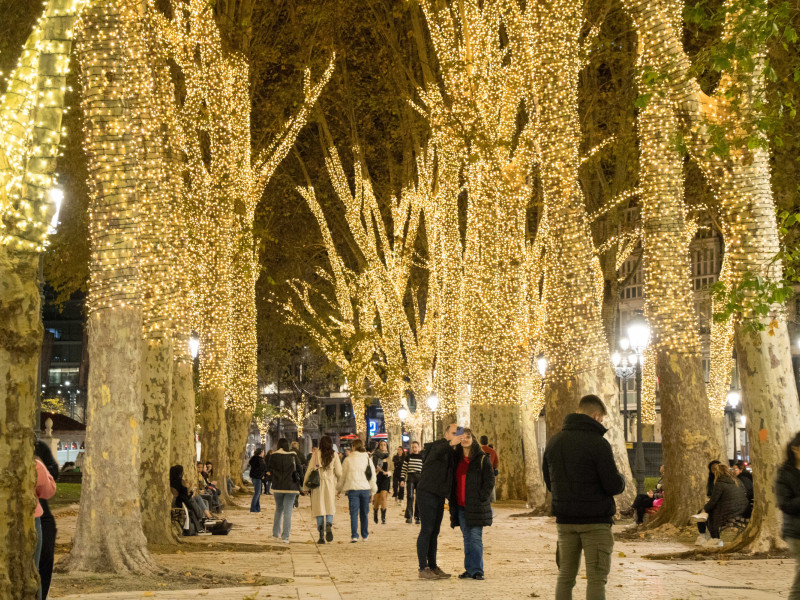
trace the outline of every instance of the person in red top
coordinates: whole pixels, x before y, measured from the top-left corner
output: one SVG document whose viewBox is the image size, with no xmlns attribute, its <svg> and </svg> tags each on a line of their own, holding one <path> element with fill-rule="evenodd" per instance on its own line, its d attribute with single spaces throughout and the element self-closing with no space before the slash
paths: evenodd
<svg viewBox="0 0 800 600">
<path fill-rule="evenodd" d="M 464 564 L 465 570 L 458 578 L 484 580 L 482 533 L 483 527 L 492 525 L 492 511 L 489 499 L 494 485 L 494 471 L 490 459 L 474 438 L 470 429 L 465 429 L 460 446 L 456 450 L 456 464 L 453 488 L 449 502 L 451 517 L 451 527 L 460 526 L 463 535 L 465 556 Z"/>
<path fill-rule="evenodd" d="M 487 436 L 483 435 L 480 439 L 481 448 L 483 452 L 487 454 L 491 461 L 495 478 L 497 477 L 498 473 L 499 460 L 497 452 L 493 448 L 488 445 L 489 441 Z M 490 502 L 496 502 L 496 495 L 494 487 L 491 493 Z"/>
</svg>

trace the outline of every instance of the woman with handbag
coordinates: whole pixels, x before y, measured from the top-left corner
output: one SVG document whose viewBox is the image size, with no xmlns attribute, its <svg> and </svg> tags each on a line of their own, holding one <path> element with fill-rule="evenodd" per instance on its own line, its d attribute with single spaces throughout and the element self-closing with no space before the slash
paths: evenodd
<svg viewBox="0 0 800 600">
<path fill-rule="evenodd" d="M 338 455 L 333 449 L 332 437 L 324 436 L 320 439 L 319 448 L 313 448 L 302 486 L 310 492 L 312 513 L 316 518 L 319 535 L 318 544 L 322 544 L 333 541 L 332 526 L 335 507 L 336 486 L 342 475 L 342 466 Z"/>
<path fill-rule="evenodd" d="M 289 450 L 289 443 L 284 437 L 278 441 L 278 449 L 271 455 L 268 469 L 272 474 L 272 491 L 275 501 L 275 510 L 273 526 L 273 535 L 275 539 L 281 538 L 284 543 L 289 543 L 292 515 L 295 500 L 298 496 L 302 480 L 301 465 L 295 453 Z"/>
<path fill-rule="evenodd" d="M 348 497 L 351 528 L 351 542 L 357 542 L 359 538 L 359 519 L 361 526 L 361 539 L 366 542 L 369 534 L 368 527 L 369 504 L 372 495 L 377 492 L 375 469 L 369 456 L 366 452 L 363 441 L 356 439 L 352 445 L 352 451 L 342 465 L 342 475 L 338 485 L 338 493 L 345 492 Z"/>
<path fill-rule="evenodd" d="M 372 461 L 375 468 L 377 491 L 373 499 L 374 522 L 378 524 L 378 512 L 380 509 L 382 525 L 386 523 L 386 514 L 388 506 L 388 494 L 391 488 L 391 478 L 388 445 L 386 441 L 380 441 L 378 447 L 372 454 Z"/>
</svg>

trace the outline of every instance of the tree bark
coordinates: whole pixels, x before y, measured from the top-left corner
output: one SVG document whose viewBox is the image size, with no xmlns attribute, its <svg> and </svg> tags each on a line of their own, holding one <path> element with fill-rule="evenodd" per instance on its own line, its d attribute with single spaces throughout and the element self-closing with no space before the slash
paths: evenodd
<svg viewBox="0 0 800 600">
<path fill-rule="evenodd" d="M 781 535 L 782 517 L 773 491 L 778 468 L 785 460 L 785 446 L 800 427 L 800 409 L 792 367 L 789 338 L 785 320 L 779 316 L 778 326 L 769 331 L 752 332 L 743 324 L 737 324 L 735 338 L 743 396 L 747 400 L 742 403 L 747 420 L 746 426 L 753 466 L 754 507 L 750 525 L 731 550 L 746 548 L 753 552 L 764 552 L 786 547 Z"/>
<path fill-rule="evenodd" d="M 229 471 L 231 478 L 235 485 L 241 486 L 243 483 L 243 472 L 244 458 L 248 436 L 252 419 L 252 412 L 235 409 L 231 407 L 226 409 L 227 445 L 228 447 Z"/>
<path fill-rule="evenodd" d="M 141 311 L 134 306 L 93 311 L 88 320 L 89 356 L 91 366 L 88 385 L 86 447 L 79 514 L 71 552 L 65 564 L 70 571 L 151 573 L 155 568 L 147 552 L 147 542 L 143 532 L 138 478 L 130 473 L 138 474 L 140 466 L 140 441 L 142 433 L 141 372 Z M 126 473 L 124 485 L 119 481 L 122 473 Z"/>
<path fill-rule="evenodd" d="M 175 543 L 176 539 L 172 530 L 170 517 L 171 495 L 169 481 L 172 424 L 170 416 L 174 409 L 172 402 L 173 397 L 172 386 L 173 355 L 171 342 L 167 339 L 144 340 L 142 344 L 142 381 L 143 421 L 140 442 L 141 451 L 140 488 L 146 492 L 141 495 L 143 532 L 150 544 L 164 544 Z M 185 474 L 191 477 L 195 472 L 185 470 Z"/>
<path fill-rule="evenodd" d="M 174 366 L 171 432 L 170 439 L 170 466 L 178 464 L 183 465 L 185 474 L 193 475 L 196 468 L 197 453 L 195 439 L 195 413 L 196 409 L 195 400 L 193 366 L 188 360 L 176 360 Z"/>
<path fill-rule="evenodd" d="M 33 561 L 36 538 L 33 515 L 36 504 L 32 491 L 35 487 L 36 473 L 34 467 L 34 429 L 37 392 L 36 388 L 37 364 L 43 333 L 41 321 L 39 289 L 37 285 L 39 257 L 38 253 L 17 253 L 4 246 L 0 246 L 0 378 L 0 470 L 0 503 L 4 516 L 0 523 L 0 589 L 5 589 L 11 599 L 25 600 L 35 597 L 39 584 L 38 572 Z"/>
<path fill-rule="evenodd" d="M 231 504 L 231 499 L 227 492 L 226 477 L 228 476 L 230 467 L 228 459 L 228 440 L 224 404 L 225 390 L 220 388 L 211 388 L 200 391 L 198 395 L 199 412 L 198 417 L 201 428 L 200 432 L 201 448 L 201 461 L 212 463 L 214 473 L 211 479 L 217 481 L 221 501 L 226 504 Z"/>
<path fill-rule="evenodd" d="M 528 507 L 536 511 L 544 511 L 546 507 L 546 488 L 544 484 L 538 450 L 537 422 L 539 417 L 538 411 L 534 410 L 530 402 L 519 406 L 520 416 L 520 424 L 524 457 L 524 465 L 526 496 Z"/>
<path fill-rule="evenodd" d="M 498 474 L 495 484 L 498 499 L 525 499 L 527 495 L 527 490 L 523 457 L 522 438 L 520 428 L 520 408 L 516 405 L 482 405 L 472 404 L 471 409 L 471 429 L 475 437 L 479 439 L 483 435 L 487 435 L 489 442 L 498 454 L 499 461 Z"/>
</svg>

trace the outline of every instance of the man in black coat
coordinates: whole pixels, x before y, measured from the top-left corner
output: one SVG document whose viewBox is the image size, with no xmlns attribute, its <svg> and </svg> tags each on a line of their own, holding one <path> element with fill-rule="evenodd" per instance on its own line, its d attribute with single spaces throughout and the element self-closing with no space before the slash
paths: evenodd
<svg viewBox="0 0 800 600">
<path fill-rule="evenodd" d="M 546 486 L 552 494 L 552 510 L 556 518 L 558 537 L 557 562 L 559 570 L 555 600 L 570 600 L 581 560 L 581 551 L 585 554 L 587 580 L 587 599 L 604 600 L 613 543 L 611 528 L 616 509 L 613 497 L 624 491 L 625 481 L 618 471 L 610 444 L 603 437 L 607 429 L 601 424 L 607 412 L 601 399 L 593 394 L 581 398 L 577 413 L 567 415 L 561 431 L 552 437 L 545 450 L 543 461 L 543 473 Z"/>
<path fill-rule="evenodd" d="M 444 513 L 444 503 L 451 493 L 454 475 L 455 451 L 461 442 L 462 436 L 456 435 L 457 425 L 453 423 L 445 428 L 444 438 L 425 445 L 422 471 L 417 489 L 417 505 L 420 513 L 421 527 L 417 542 L 417 551 L 419 563 L 419 578 L 431 580 L 449 578 L 450 574 L 443 572 L 436 563 L 438 537 Z"/>
</svg>

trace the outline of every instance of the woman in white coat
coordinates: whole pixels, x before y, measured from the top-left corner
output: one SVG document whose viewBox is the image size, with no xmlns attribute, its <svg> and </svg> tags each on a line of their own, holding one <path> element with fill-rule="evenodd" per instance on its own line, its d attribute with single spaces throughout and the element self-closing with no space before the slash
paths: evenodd
<svg viewBox="0 0 800 600">
<path fill-rule="evenodd" d="M 319 534 L 318 545 L 333 541 L 332 526 L 335 510 L 335 499 L 338 482 L 342 476 L 342 465 L 338 454 L 334 451 L 331 437 L 324 436 L 320 439 L 319 448 L 314 448 L 304 477 L 303 486 L 306 490 L 310 490 L 312 512 L 316 518 Z M 315 469 L 319 474 L 319 486 L 315 488 L 308 488 L 307 484 L 310 476 Z"/>
<path fill-rule="evenodd" d="M 360 518 L 362 540 L 366 541 L 369 535 L 368 526 L 369 503 L 373 494 L 377 491 L 375 467 L 369 457 L 361 440 L 357 439 L 353 442 L 352 451 L 343 464 L 342 475 L 338 485 L 338 492 L 344 491 L 348 495 L 351 527 L 351 542 L 358 542 L 358 526 Z"/>
</svg>

